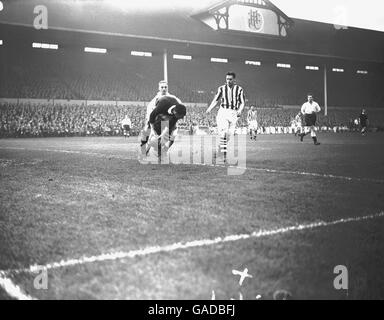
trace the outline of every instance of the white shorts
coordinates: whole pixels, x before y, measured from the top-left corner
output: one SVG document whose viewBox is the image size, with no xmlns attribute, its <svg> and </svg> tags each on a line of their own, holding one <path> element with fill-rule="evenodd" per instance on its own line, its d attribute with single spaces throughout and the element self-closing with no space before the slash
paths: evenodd
<svg viewBox="0 0 384 320">
<path fill-rule="evenodd" d="M 237 120 L 238 122 L 237 112 L 236 110 L 228 109 L 226 109 L 222 107 L 220 107 L 220 108 L 217 115 L 217 124 L 218 132 L 220 135 L 224 133 L 229 133 L 230 135 L 234 134 L 236 126 Z"/>
<path fill-rule="evenodd" d="M 258 128 L 258 124 L 256 120 L 251 121 L 249 123 L 249 127 L 248 125 L 249 130 L 254 130 L 255 132 Z"/>
</svg>

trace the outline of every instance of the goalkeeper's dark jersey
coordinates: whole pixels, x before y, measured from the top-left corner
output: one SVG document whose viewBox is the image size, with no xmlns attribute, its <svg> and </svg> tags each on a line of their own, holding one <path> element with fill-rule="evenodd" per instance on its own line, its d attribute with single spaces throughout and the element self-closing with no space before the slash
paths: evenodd
<svg viewBox="0 0 384 320">
<path fill-rule="evenodd" d="M 171 107 L 176 105 L 180 103 L 174 98 L 169 96 L 163 96 L 156 102 L 156 106 L 154 110 L 152 111 L 150 115 L 149 121 L 152 125 L 154 123 L 157 116 L 160 115 L 166 115 L 173 116 L 173 114 L 169 111 Z"/>
</svg>

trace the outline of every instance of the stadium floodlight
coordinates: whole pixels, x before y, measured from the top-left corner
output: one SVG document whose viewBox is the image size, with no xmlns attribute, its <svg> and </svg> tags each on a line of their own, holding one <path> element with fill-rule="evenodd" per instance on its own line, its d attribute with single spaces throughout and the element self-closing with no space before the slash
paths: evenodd
<svg viewBox="0 0 384 320">
<path fill-rule="evenodd" d="M 209 60 L 212 62 L 224 63 L 228 63 L 228 59 L 222 58 L 215 58 L 213 57 Z"/>
<path fill-rule="evenodd" d="M 133 51 L 132 51 L 131 50 L 131 55 L 134 56 L 141 56 L 148 57 L 152 57 L 152 53 L 150 52 Z"/>
<path fill-rule="evenodd" d="M 338 68 L 333 68 L 332 70 L 333 72 L 337 72 L 341 73 L 344 72 L 344 69 Z"/>
<path fill-rule="evenodd" d="M 245 63 L 246 65 L 250 65 L 261 66 L 261 62 L 260 61 L 256 61 L 246 60 Z"/>
<path fill-rule="evenodd" d="M 317 66 L 306 66 L 306 68 L 305 66 L 306 70 L 315 70 L 313 71 L 319 70 L 319 67 Z"/>
<path fill-rule="evenodd" d="M 33 42 L 32 45 L 33 49 L 34 48 L 51 49 L 56 50 L 58 49 L 58 45 L 56 44 L 39 43 Z"/>
<path fill-rule="evenodd" d="M 2 1 L 0 1 L 0 11 L 2 11 L 4 6 L 3 5 Z"/>
<path fill-rule="evenodd" d="M 357 74 L 368 74 L 368 71 L 366 70 L 357 70 Z"/>
<path fill-rule="evenodd" d="M 291 65 L 289 64 L 279 63 L 278 62 L 276 66 L 279 68 L 287 68 L 287 69 L 291 68 Z"/>
<path fill-rule="evenodd" d="M 173 59 L 186 60 L 192 60 L 192 56 L 186 55 L 182 55 L 174 54 L 173 57 Z"/>
<path fill-rule="evenodd" d="M 85 47 L 84 50 L 84 52 L 98 53 L 102 53 L 103 54 L 107 53 L 107 49 L 103 48 L 97 48 L 89 47 Z"/>
<path fill-rule="evenodd" d="M 3 40 L 0 40 L 0 45 L 3 45 Z"/>
</svg>

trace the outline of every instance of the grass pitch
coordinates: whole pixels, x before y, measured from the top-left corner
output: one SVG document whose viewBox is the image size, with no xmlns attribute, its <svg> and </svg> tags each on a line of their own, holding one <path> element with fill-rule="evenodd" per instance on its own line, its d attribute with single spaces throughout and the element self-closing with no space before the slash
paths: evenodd
<svg viewBox="0 0 384 320">
<path fill-rule="evenodd" d="M 381 274 L 384 267 L 384 217 L 344 223 L 341 219 L 356 218 L 384 212 L 384 134 L 378 133 L 363 136 L 349 134 L 319 134 L 321 146 L 314 146 L 309 138 L 302 143 L 290 135 L 259 136 L 257 141 L 247 140 L 247 169 L 243 175 L 229 176 L 226 168 L 221 166 L 140 164 L 137 159 L 137 138 L 76 138 L 0 139 L 0 270 L 6 271 L 3 275 L 27 294 L 38 299 L 211 299 L 213 291 L 217 300 L 234 298 L 254 299 L 258 294 L 264 299 L 271 299 L 277 290 L 288 290 L 294 299 L 384 299 L 384 279 Z M 40 290 L 34 288 L 35 273 L 24 269 L 36 264 L 44 266 L 57 262 L 67 262 L 74 259 L 74 264 L 48 269 L 48 289 Z M 236 236 L 300 225 L 306 226 L 321 221 L 325 222 L 342 221 L 334 225 L 327 225 L 240 239 Z M 348 268 L 349 290 L 336 290 L 333 285 L 336 265 L 344 265 Z M 80 263 L 81 259 L 139 251 L 140 255 L 116 259 L 102 258 L 94 262 Z M 246 267 L 252 276 L 239 285 L 239 276 L 233 275 L 232 270 L 243 271 Z M 201 239 L 203 244 L 180 249 L 181 244 L 190 243 Z M 234 236 L 233 241 L 212 243 L 212 239 Z M 12 299 L 9 293 L 0 286 L 0 299 Z M 189 144 L 189 137 L 182 137 L 174 144 Z M 178 243 L 166 252 L 160 249 Z M 151 247 L 159 247 L 160 251 L 150 252 Z"/>
</svg>

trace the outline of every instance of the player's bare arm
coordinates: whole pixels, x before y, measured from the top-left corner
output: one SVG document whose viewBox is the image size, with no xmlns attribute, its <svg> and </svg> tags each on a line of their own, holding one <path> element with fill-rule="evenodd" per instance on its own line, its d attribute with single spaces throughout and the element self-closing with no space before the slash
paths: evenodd
<svg viewBox="0 0 384 320">
<path fill-rule="evenodd" d="M 219 101 L 219 99 L 221 95 L 221 94 L 222 93 L 218 92 L 212 101 L 209 107 L 206 111 L 207 115 L 208 114 L 212 111 L 212 109 L 216 107 Z"/>
<path fill-rule="evenodd" d="M 240 103 L 239 108 L 237 113 L 238 117 L 240 117 L 245 106 L 245 99 L 243 90 L 241 90 L 240 97 Z"/>
<path fill-rule="evenodd" d="M 241 103 L 239 109 L 237 113 L 238 117 L 240 117 L 245 106 L 245 104 L 243 103 Z"/>
</svg>

